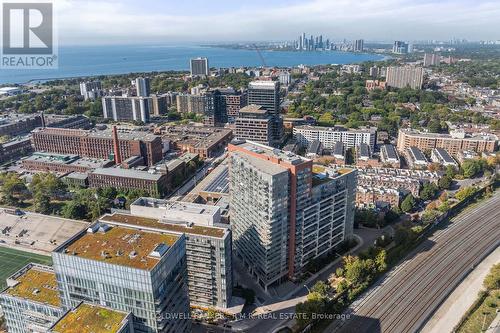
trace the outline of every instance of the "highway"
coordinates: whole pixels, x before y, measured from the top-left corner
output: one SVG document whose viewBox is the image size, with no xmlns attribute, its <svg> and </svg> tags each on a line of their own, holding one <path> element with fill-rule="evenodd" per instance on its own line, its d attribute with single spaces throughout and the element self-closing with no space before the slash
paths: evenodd
<svg viewBox="0 0 500 333">
<path fill-rule="evenodd" d="M 350 314 L 350 319 L 345 321 L 335 321 L 324 332 L 358 333 L 371 332 L 397 333 L 414 332 L 419 331 L 431 315 L 468 273 L 488 254 L 500 245 L 500 194 L 498 190 L 493 197 L 473 207 L 466 210 L 453 219 L 446 227 L 437 231 L 408 255 L 403 262 L 378 281 L 376 285 L 355 302 L 351 306 L 346 312 Z"/>
</svg>

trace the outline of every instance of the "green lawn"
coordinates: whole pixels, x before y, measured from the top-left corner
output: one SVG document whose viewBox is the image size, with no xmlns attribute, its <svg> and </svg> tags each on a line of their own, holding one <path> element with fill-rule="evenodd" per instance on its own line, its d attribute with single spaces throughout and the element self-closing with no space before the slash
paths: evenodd
<svg viewBox="0 0 500 333">
<path fill-rule="evenodd" d="M 50 256 L 46 256 L 35 254 L 29 252 L 21 251 L 0 246 L 0 290 L 3 290 L 6 286 L 6 279 L 11 275 L 27 264 L 31 262 L 42 264 L 50 265 L 52 264 L 52 260 Z"/>
<path fill-rule="evenodd" d="M 484 329 L 487 329 L 496 316 L 496 312 L 499 307 L 500 299 L 500 290 L 492 290 L 483 297 L 477 300 L 464 322 L 462 322 L 457 332 L 462 333 L 473 333 L 480 332 Z"/>
</svg>

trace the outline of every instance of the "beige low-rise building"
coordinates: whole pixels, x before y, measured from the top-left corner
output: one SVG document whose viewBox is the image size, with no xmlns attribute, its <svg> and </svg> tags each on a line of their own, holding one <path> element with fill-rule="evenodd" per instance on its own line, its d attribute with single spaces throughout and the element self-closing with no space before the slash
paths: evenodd
<svg viewBox="0 0 500 333">
<path fill-rule="evenodd" d="M 400 152 L 404 152 L 408 148 L 415 147 L 425 151 L 429 151 L 435 148 L 442 148 L 452 155 L 457 155 L 460 151 L 471 150 L 477 152 L 494 152 L 497 147 L 498 137 L 493 134 L 481 134 L 469 135 L 462 131 L 453 131 L 449 134 L 428 133 L 407 129 L 399 129 L 397 147 Z"/>
</svg>

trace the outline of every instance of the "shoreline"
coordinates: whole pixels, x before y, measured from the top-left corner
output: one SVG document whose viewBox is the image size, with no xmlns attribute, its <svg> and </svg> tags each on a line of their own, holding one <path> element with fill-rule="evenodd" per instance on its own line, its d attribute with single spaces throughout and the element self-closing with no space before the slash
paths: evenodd
<svg viewBox="0 0 500 333">
<path fill-rule="evenodd" d="M 353 51 L 331 50 L 326 49 L 320 50 L 300 50 L 292 48 L 283 49 L 277 48 L 263 47 L 256 45 L 253 47 L 249 47 L 234 45 L 229 45 L 220 44 L 222 45 L 212 44 L 200 44 L 199 47 L 224 49 L 233 50 L 256 51 L 256 50 L 268 52 L 280 52 L 303 53 L 301 54 L 308 53 L 312 54 L 317 53 L 335 53 L 359 55 L 376 55 L 384 57 L 387 55 L 370 51 L 357 52 Z"/>
<path fill-rule="evenodd" d="M 22 69 L 16 72 L 0 69 L 0 85 L 29 85 L 57 80 L 70 80 L 103 76 L 118 76 L 135 74 L 179 72 L 189 71 L 189 59 L 199 56 L 206 56 L 209 60 L 214 59 L 211 63 L 211 68 L 237 68 L 241 67 L 252 68 L 267 67 L 292 68 L 301 64 L 312 67 L 317 66 L 339 64 L 359 64 L 369 61 L 378 62 L 387 60 L 388 56 L 375 53 L 359 53 L 339 51 L 326 51 L 302 52 L 287 50 L 264 51 L 267 58 L 265 67 L 260 62 L 256 50 L 246 49 L 230 49 L 218 46 L 204 46 L 168 48 L 163 51 L 152 53 L 147 45 L 137 45 L 134 49 L 128 46 L 122 51 L 111 48 L 104 48 L 102 51 L 94 47 L 71 49 L 64 48 L 60 50 L 60 57 L 65 57 L 65 64 L 59 65 L 59 69 L 26 70 Z"/>
</svg>

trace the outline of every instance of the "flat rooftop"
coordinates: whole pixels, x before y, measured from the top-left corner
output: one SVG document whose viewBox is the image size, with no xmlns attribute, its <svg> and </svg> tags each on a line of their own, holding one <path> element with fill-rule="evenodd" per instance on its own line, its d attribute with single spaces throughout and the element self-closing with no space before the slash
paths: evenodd
<svg viewBox="0 0 500 333">
<path fill-rule="evenodd" d="M 168 139 L 172 141 L 190 145 L 196 148 L 209 148 L 216 144 L 223 139 L 232 133 L 232 130 L 223 128 L 204 127 L 194 126 L 170 126 L 165 129 L 165 134 L 163 134 L 163 138 Z"/>
<path fill-rule="evenodd" d="M 100 306 L 81 303 L 77 308 L 66 313 L 60 320 L 56 322 L 50 330 L 50 332 L 57 333 L 116 333 L 127 323 L 126 319 L 128 314 Z"/>
<path fill-rule="evenodd" d="M 282 150 L 274 148 L 261 144 L 247 140 L 233 140 L 232 145 L 242 148 L 247 151 L 253 155 L 257 154 L 266 157 L 266 159 L 279 159 L 290 164 L 295 165 L 299 165 L 303 163 L 311 162 L 311 160 L 302 157 L 291 152 L 286 152 Z M 268 162 L 268 164 L 273 164 L 277 165 L 276 163 Z"/>
<path fill-rule="evenodd" d="M 0 208 L 0 240 L 10 246 L 27 248 L 31 250 L 36 250 L 50 253 L 58 246 L 89 226 L 89 222 L 73 220 L 27 212 L 20 216 L 10 213 L 12 210 L 5 208 Z"/>
<path fill-rule="evenodd" d="M 8 114 L 4 114 L 0 115 L 0 127 L 12 124 L 17 122 L 24 121 L 30 119 L 34 119 L 41 116 L 38 113 L 34 114 L 26 114 L 14 113 L 10 113 Z"/>
<path fill-rule="evenodd" d="M 74 136 L 82 137 L 86 136 L 96 138 L 103 138 L 112 139 L 112 129 L 98 130 L 94 129 L 92 130 L 70 129 L 52 128 L 46 127 L 48 128 L 37 128 L 34 132 L 44 133 L 57 135 Z M 160 136 L 158 136 L 148 132 L 140 131 L 122 131 L 118 130 L 118 136 L 120 140 L 129 140 L 152 141 Z"/>
<path fill-rule="evenodd" d="M 249 88 L 262 89 L 275 89 L 275 87 L 280 83 L 276 81 L 271 81 L 257 80 L 259 81 L 254 81 L 250 82 L 248 86 Z"/>
<path fill-rule="evenodd" d="M 88 158 L 82 158 L 77 155 L 68 155 L 60 154 L 44 153 L 36 152 L 31 156 L 25 159 L 25 161 L 42 162 L 46 163 L 70 165 L 83 167 L 91 169 L 100 168 L 111 163 L 111 161 L 106 159 Z"/>
<path fill-rule="evenodd" d="M 61 306 L 56 277 L 54 272 L 50 267 L 30 264 L 16 273 L 8 279 L 8 283 L 9 287 L 4 291 L 4 293 L 14 297 L 25 299 L 32 301 L 46 304 L 57 307 Z"/>
<path fill-rule="evenodd" d="M 2 144 L 0 144 L 0 148 L 2 146 L 5 148 L 7 148 L 11 146 L 14 146 L 20 143 L 24 143 L 27 141 L 31 141 L 30 137 L 17 137 L 19 136 L 15 137 L 9 141 Z"/>
<path fill-rule="evenodd" d="M 199 204 L 187 202 L 168 200 L 145 197 L 141 197 L 131 204 L 135 206 L 157 208 L 163 208 L 167 211 L 171 211 L 184 212 L 190 214 L 196 215 L 200 215 L 213 216 L 218 212 L 218 208 L 210 206 Z"/>
<path fill-rule="evenodd" d="M 227 231 L 223 228 L 197 225 L 188 226 L 185 224 L 165 223 L 157 219 L 141 217 L 127 214 L 115 213 L 113 214 L 107 214 L 100 218 L 100 221 L 104 222 L 108 222 L 111 224 L 115 223 L 128 225 L 140 228 L 141 227 L 151 228 L 168 232 L 182 233 L 219 238 L 223 238 Z"/>
<path fill-rule="evenodd" d="M 485 141 L 495 141 L 499 139 L 495 134 L 491 133 L 475 133 L 471 134 L 465 133 L 465 138 L 455 137 L 451 134 L 441 133 L 431 133 L 423 132 L 413 129 L 401 129 L 399 130 L 407 135 L 420 136 L 420 137 L 433 138 L 442 138 L 460 140 L 467 140 L 469 139 Z"/>
<path fill-rule="evenodd" d="M 108 226 L 108 229 L 91 232 L 88 231 L 68 245 L 63 250 L 64 253 L 83 258 L 123 266 L 146 270 L 150 270 L 155 267 L 159 261 L 160 257 L 151 256 L 152 252 L 161 244 L 171 247 L 180 237 L 177 235 L 143 231 L 136 228 L 129 228 L 121 226 Z M 96 223 L 94 226 L 102 225 Z"/>
<path fill-rule="evenodd" d="M 159 173 L 149 173 L 148 171 L 144 171 L 131 169 L 126 169 L 115 167 L 111 168 L 97 168 L 91 173 L 100 175 L 127 178 L 133 178 L 137 179 L 154 181 L 158 181 L 163 175 Z"/>
<path fill-rule="evenodd" d="M 88 178 L 88 174 L 86 173 L 74 172 L 72 172 L 63 178 L 71 179 L 86 180 Z"/>
<path fill-rule="evenodd" d="M 293 128 L 304 130 L 317 131 L 338 132 L 348 132 L 367 133 L 374 134 L 378 131 L 376 127 L 361 127 L 356 129 L 350 128 L 348 128 L 341 126 L 328 127 L 320 126 L 302 125 L 300 126 L 296 126 Z"/>
<path fill-rule="evenodd" d="M 336 178 L 352 172 L 354 171 L 354 169 L 348 168 L 334 168 L 326 167 L 322 165 L 314 164 L 312 168 L 313 177 L 312 178 L 313 187 L 326 183 Z"/>
<path fill-rule="evenodd" d="M 252 113 L 265 114 L 269 112 L 261 106 L 259 105 L 251 104 L 240 109 L 239 113 Z"/>
<path fill-rule="evenodd" d="M 327 174 L 319 173 L 320 174 L 313 173 L 312 180 L 312 186 L 315 187 L 329 182 L 332 180 Z"/>
<path fill-rule="evenodd" d="M 244 159 L 250 164 L 254 167 L 267 174 L 272 175 L 276 175 L 280 174 L 284 172 L 288 172 L 288 170 L 282 166 L 276 163 L 274 163 L 268 160 L 259 158 L 254 156 L 242 153 L 237 151 L 231 153 Z"/>
</svg>

